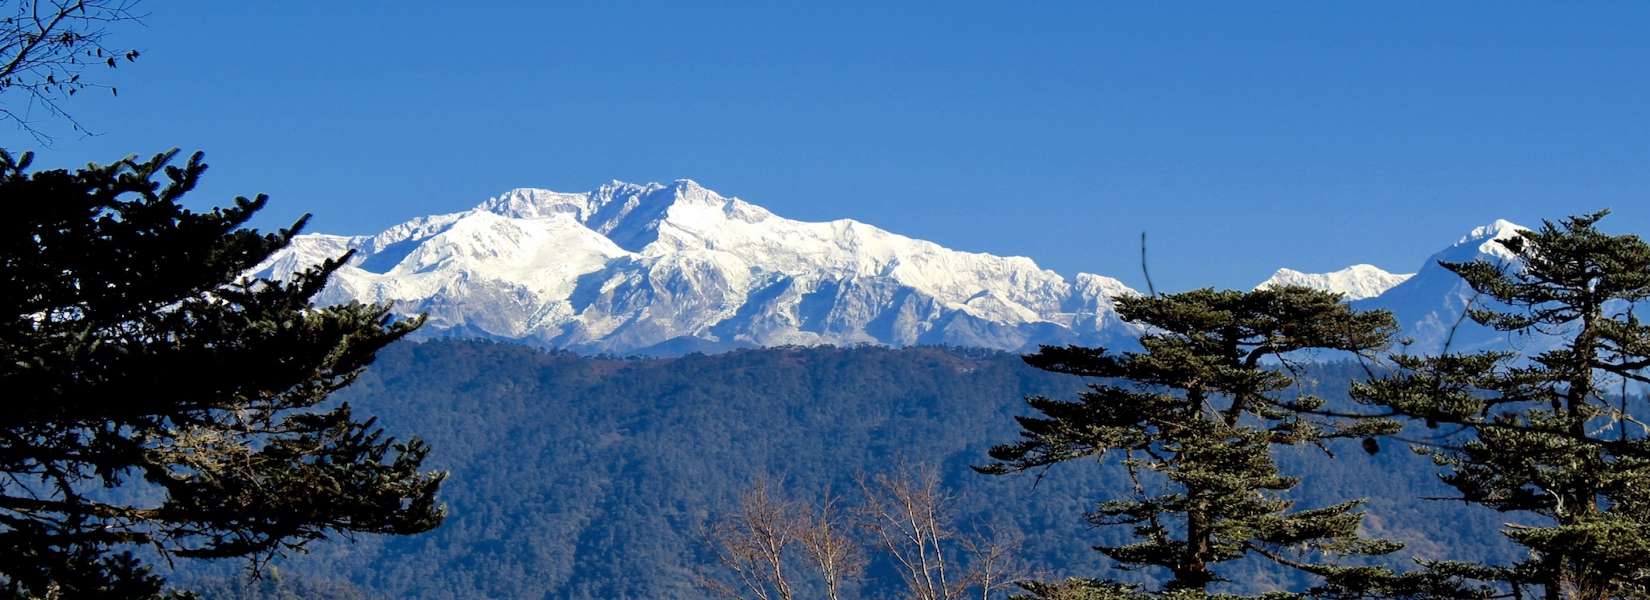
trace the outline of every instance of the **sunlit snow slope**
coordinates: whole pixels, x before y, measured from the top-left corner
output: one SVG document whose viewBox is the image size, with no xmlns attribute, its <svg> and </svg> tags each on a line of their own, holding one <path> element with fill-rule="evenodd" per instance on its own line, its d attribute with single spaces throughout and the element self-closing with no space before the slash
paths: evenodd
<svg viewBox="0 0 1650 600">
<path fill-rule="evenodd" d="M 674 354 L 757 346 L 873 344 L 895 346 L 939 344 L 1019 350 L 1064 343 L 1130 348 L 1142 329 L 1117 317 L 1115 299 L 1137 293 L 1113 278 L 1085 273 L 1068 280 L 1026 258 L 956 251 L 854 221 L 806 222 L 787 219 L 738 198 L 724 197 L 687 179 L 665 184 L 610 183 L 585 194 L 518 188 L 463 212 L 416 218 L 372 236 L 303 235 L 252 272 L 254 276 L 278 278 L 353 250 L 354 254 L 317 301 L 392 303 L 398 312 L 430 316 L 420 335 L 453 335 L 513 340 L 583 352 Z M 1497 242 L 1524 228 L 1496 220 L 1429 258 L 1415 274 L 1392 274 L 1367 264 L 1318 275 L 1283 268 L 1258 286 L 1301 285 L 1340 293 L 1358 309 L 1389 309 L 1398 320 L 1407 352 L 1544 346 L 1550 339 L 1516 339 L 1461 318 L 1468 303 L 1490 306 L 1438 261 L 1488 260 L 1515 269 L 1519 266 Z"/>
<path fill-rule="evenodd" d="M 1255 288 L 1260 289 L 1289 285 L 1302 286 L 1341 294 L 1345 300 L 1359 300 L 1377 296 L 1410 278 L 1414 274 L 1393 274 L 1372 265 L 1358 264 L 1341 270 L 1327 273 L 1305 273 L 1286 268 L 1280 269 Z"/>
<path fill-rule="evenodd" d="M 1082 273 L 1069 281 L 1026 258 L 960 252 L 849 220 L 814 223 L 786 219 L 740 199 L 725 197 L 686 179 L 666 185 L 613 182 L 589 193 L 561 193 L 539 189 L 516 189 L 465 212 L 417 218 L 373 236 L 347 237 L 305 234 L 255 270 L 257 277 L 279 277 L 350 250 L 357 252 L 318 299 L 322 302 L 393 302 L 398 312 L 429 314 L 424 333 L 493 337 L 588 352 L 675 352 L 795 344 L 947 344 L 1018 350 L 1044 343 L 1110 343 L 1133 338 L 1139 331 L 1117 318 L 1112 300 L 1135 292 L 1113 278 Z"/>
</svg>

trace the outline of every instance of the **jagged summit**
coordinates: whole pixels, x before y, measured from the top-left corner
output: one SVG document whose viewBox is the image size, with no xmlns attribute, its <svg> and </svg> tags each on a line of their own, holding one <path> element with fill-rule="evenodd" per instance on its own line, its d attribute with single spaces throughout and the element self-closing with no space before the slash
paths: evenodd
<svg viewBox="0 0 1650 600">
<path fill-rule="evenodd" d="M 1094 343 L 1133 338 L 1136 328 L 1117 319 L 1111 301 L 1134 292 L 1115 279 L 1084 273 L 1070 282 L 1028 258 L 961 252 L 854 221 L 804 222 L 782 218 L 763 208 L 683 179 L 668 184 L 611 182 L 589 192 L 571 193 L 521 187 L 486 200 L 469 211 L 415 218 L 371 237 L 305 235 L 254 271 L 258 276 L 279 276 L 352 248 L 358 252 L 321 295 L 321 302 L 392 302 L 400 311 L 430 314 L 429 332 L 517 339 L 554 347 L 606 352 L 669 351 L 789 344 L 952 344 L 1018 350 L 1044 343 Z"/>
<path fill-rule="evenodd" d="M 1272 276 L 1255 287 L 1255 290 L 1284 285 L 1298 285 L 1342 294 L 1346 300 L 1358 300 L 1377 296 L 1408 279 L 1415 274 L 1393 274 L 1369 264 L 1358 264 L 1337 271 L 1326 273 L 1306 273 L 1286 268 L 1279 269 Z"/>
</svg>

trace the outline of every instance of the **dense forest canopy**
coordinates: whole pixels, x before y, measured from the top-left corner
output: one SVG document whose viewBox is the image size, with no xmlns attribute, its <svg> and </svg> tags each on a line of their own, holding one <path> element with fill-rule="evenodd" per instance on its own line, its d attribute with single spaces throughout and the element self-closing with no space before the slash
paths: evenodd
<svg viewBox="0 0 1650 600">
<path fill-rule="evenodd" d="M 1095 499 L 1128 485 L 1087 464 L 1057 465 L 1045 478 L 992 478 L 972 472 L 994 442 L 1013 437 L 1025 395 L 1069 396 L 1084 383 L 1078 378 L 1041 372 L 1008 353 L 949 348 L 780 348 L 664 359 L 590 358 L 508 344 L 468 341 L 436 341 L 391 345 L 342 398 L 390 428 L 419 431 L 434 449 L 428 464 L 451 472 L 441 496 L 451 512 L 446 525 L 424 536 L 404 539 L 361 537 L 276 564 L 288 583 L 394 598 L 535 597 L 600 598 L 700 597 L 693 580 L 712 559 L 703 534 L 720 514 L 737 507 L 739 497 L 760 473 L 780 478 L 798 495 L 853 488 L 855 475 L 880 472 L 902 460 L 936 465 L 963 521 L 988 523 L 1023 534 L 1022 557 L 1048 577 L 1109 575 L 1149 584 L 1147 572 L 1115 573 L 1089 546 L 1122 541 L 1121 532 L 1096 531 L 1081 521 Z M 1415 498 L 1446 493 L 1429 462 L 1406 452 L 1366 453 L 1354 442 L 1332 446 L 1334 459 L 1308 449 L 1280 451 L 1280 465 L 1314 483 L 1298 491 L 1308 504 L 1367 496 L 1369 533 L 1408 544 L 1393 560 L 1460 554 L 1503 560 L 1511 548 L 1496 544 L 1497 516 Z M 1365 372 L 1353 363 L 1308 366 L 1298 389 L 1330 399 L 1345 398 L 1346 384 Z M 237 572 L 226 565 L 184 565 L 182 575 L 226 598 Z M 872 563 L 865 582 L 844 597 L 889 597 L 900 585 L 890 565 Z M 1234 590 L 1253 591 L 1292 582 L 1274 581 L 1240 566 Z"/>
</svg>

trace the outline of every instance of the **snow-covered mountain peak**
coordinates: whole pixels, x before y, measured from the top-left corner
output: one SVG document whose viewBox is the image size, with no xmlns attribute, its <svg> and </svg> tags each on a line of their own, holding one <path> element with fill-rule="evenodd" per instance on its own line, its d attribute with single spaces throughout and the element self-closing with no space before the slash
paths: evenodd
<svg viewBox="0 0 1650 600">
<path fill-rule="evenodd" d="M 1470 247 L 1478 253 L 1492 256 L 1505 260 L 1510 260 L 1515 257 L 1501 244 L 1497 240 L 1510 239 L 1518 235 L 1518 232 L 1528 230 L 1528 228 L 1504 219 L 1497 219 L 1493 223 L 1475 228 L 1457 242 L 1452 249 Z"/>
<path fill-rule="evenodd" d="M 1491 224 L 1475 227 L 1457 243 L 1464 243 L 1475 240 L 1490 239 L 1500 239 L 1508 237 L 1528 228 L 1504 219 L 1497 219 Z"/>
<path fill-rule="evenodd" d="M 1073 284 L 1078 293 L 1093 297 L 1104 297 L 1115 298 L 1139 294 L 1137 292 L 1119 280 L 1111 277 L 1087 273 L 1079 273 L 1074 278 Z"/>
<path fill-rule="evenodd" d="M 743 221 L 756 221 L 769 217 L 771 213 L 735 198 L 724 197 L 690 179 L 680 179 L 668 184 L 653 183 L 637 184 L 613 180 L 590 192 L 568 193 L 536 188 L 518 188 L 484 202 L 472 209 L 520 219 L 538 219 L 567 215 L 630 251 L 640 251 L 658 239 L 661 223 L 668 221 L 683 223 L 705 220 L 706 215 L 718 213 Z"/>
<path fill-rule="evenodd" d="M 550 190 L 533 188 L 516 188 L 481 203 L 474 210 L 492 213 L 507 217 L 523 219 L 548 218 L 558 215 L 570 215 L 583 223 L 593 209 L 590 194 L 561 193 Z"/>
<path fill-rule="evenodd" d="M 1337 271 L 1326 273 L 1306 273 L 1286 268 L 1279 269 L 1272 276 L 1254 288 L 1261 289 L 1286 285 L 1302 286 L 1342 294 L 1346 300 L 1359 300 L 1376 296 L 1412 277 L 1415 274 L 1394 274 L 1368 264 L 1357 264 Z"/>
<path fill-rule="evenodd" d="M 1483 260 L 1517 268 L 1517 258 L 1497 241 L 1511 238 L 1527 228 L 1503 219 L 1499 219 L 1490 224 L 1474 228 L 1454 244 L 1428 257 L 1415 276 L 1379 296 L 1356 303 L 1355 308 L 1380 309 L 1392 312 L 1402 328 L 1402 337 L 1409 340 L 1403 351 L 1418 353 L 1433 353 L 1447 350 L 1461 352 L 1503 347 L 1512 342 L 1510 335 L 1477 324 L 1465 316 L 1469 308 L 1502 308 L 1473 289 L 1458 275 L 1442 265 L 1448 263 L 1467 263 Z M 1529 348 L 1540 340 L 1525 339 L 1518 342 Z"/>
<path fill-rule="evenodd" d="M 515 188 L 464 211 L 414 218 L 372 236 L 303 235 L 252 271 L 252 276 L 277 278 L 354 251 L 317 300 L 324 303 L 356 301 L 393 304 L 398 312 L 430 316 L 422 335 L 457 335 L 502 338 L 579 351 L 672 353 L 787 344 L 945 344 L 1023 350 L 1042 344 L 1130 346 L 1142 330 L 1117 315 L 1116 300 L 1139 293 L 1112 277 L 1083 273 L 1067 279 L 1027 258 L 958 251 L 847 218 L 817 223 L 790 219 L 684 178 L 667 183 L 610 182 L 587 192 L 568 193 L 536 188 Z M 1525 228 L 1499 219 L 1432 255 L 1412 277 L 1361 264 L 1325 274 L 1281 269 L 1257 287 L 1293 284 L 1342 293 L 1357 309 L 1385 309 L 1395 314 L 1411 352 L 1498 347 L 1507 337 L 1461 318 L 1481 297 L 1439 262 L 1504 261 L 1513 257 L 1497 242 Z"/>
<path fill-rule="evenodd" d="M 568 193 L 536 188 L 514 188 L 463 212 L 415 218 L 371 237 L 303 236 L 252 273 L 275 278 L 352 249 L 357 252 L 318 299 L 323 302 L 390 302 L 401 312 L 429 314 L 427 332 L 509 338 L 564 348 L 601 351 L 677 351 L 780 344 L 952 344 L 1023 350 L 1044 343 L 1092 343 L 1133 339 L 1136 328 L 1117 319 L 1112 299 L 1135 292 L 1114 279 L 1085 274 L 1069 281 L 1028 259 L 957 251 L 855 221 L 806 222 L 782 218 L 761 207 L 682 178 L 667 184 L 611 182 L 589 192 Z"/>
</svg>

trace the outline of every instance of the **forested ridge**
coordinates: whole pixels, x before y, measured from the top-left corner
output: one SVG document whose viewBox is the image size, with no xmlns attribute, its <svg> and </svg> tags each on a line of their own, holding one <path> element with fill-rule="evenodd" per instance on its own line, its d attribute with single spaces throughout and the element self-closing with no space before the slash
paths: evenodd
<svg viewBox="0 0 1650 600">
<path fill-rule="evenodd" d="M 338 596 L 446 598 L 500 597 L 631 598 L 703 597 L 694 580 L 711 562 L 705 531 L 763 473 L 799 494 L 851 489 L 857 474 L 881 472 L 900 462 L 936 465 L 956 500 L 960 525 L 989 524 L 1024 536 L 1019 556 L 1046 577 L 1107 575 L 1151 584 L 1152 572 L 1117 573 L 1089 546 L 1120 541 L 1122 532 L 1090 528 L 1081 517 L 1098 499 L 1119 494 L 1129 485 L 1085 463 L 1055 465 L 1045 476 L 988 477 L 969 468 L 988 462 L 987 449 L 1016 435 L 1015 415 L 1027 414 L 1024 395 L 1066 396 L 1085 385 L 1080 378 L 1034 370 L 1013 354 L 957 348 L 778 348 L 664 359 L 586 357 L 503 343 L 445 340 L 391 345 L 359 381 L 338 396 L 393 430 L 417 431 L 435 448 L 427 464 L 451 472 L 440 496 L 451 509 L 446 524 L 427 535 L 407 538 L 359 537 L 352 543 L 331 543 L 272 565 L 281 583 L 247 587 L 233 583 L 241 564 L 181 564 L 181 582 L 214 597 L 280 597 L 284 588 Z M 1369 499 L 1368 533 L 1405 542 L 1409 547 L 1388 559 L 1406 565 L 1410 556 L 1509 557 L 1496 530 L 1503 520 L 1490 513 L 1417 497 L 1449 495 L 1429 461 L 1398 447 L 1370 456 L 1355 443 L 1336 442 L 1331 456 L 1306 448 L 1280 451 L 1285 471 L 1305 478 L 1298 500 L 1313 507 L 1359 496 Z M 1344 402 L 1348 382 L 1367 375 L 1353 362 L 1308 365 L 1300 390 Z M 850 597 L 894 597 L 899 583 L 886 564 L 871 563 L 864 585 L 847 590 Z M 1225 589 L 1251 592 L 1279 587 L 1272 575 L 1241 565 Z"/>
</svg>

